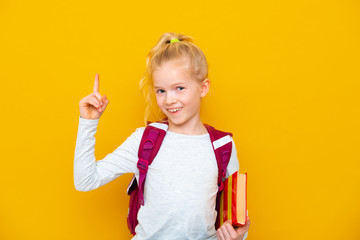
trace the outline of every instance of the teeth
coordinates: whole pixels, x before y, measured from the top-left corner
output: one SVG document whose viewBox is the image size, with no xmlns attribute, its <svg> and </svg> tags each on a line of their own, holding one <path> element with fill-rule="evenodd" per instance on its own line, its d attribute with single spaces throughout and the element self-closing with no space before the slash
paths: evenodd
<svg viewBox="0 0 360 240">
<path fill-rule="evenodd" d="M 181 109 L 182 108 L 177 108 L 175 109 L 170 109 L 167 111 L 174 112 L 175 112 Z"/>
</svg>

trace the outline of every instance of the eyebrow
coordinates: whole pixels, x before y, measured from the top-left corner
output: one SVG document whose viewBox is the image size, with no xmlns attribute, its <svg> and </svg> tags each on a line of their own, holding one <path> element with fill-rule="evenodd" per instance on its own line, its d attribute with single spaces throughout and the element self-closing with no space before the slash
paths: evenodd
<svg viewBox="0 0 360 240">
<path fill-rule="evenodd" d="M 178 82 L 173 84 L 170 86 L 182 85 L 186 83 L 184 82 Z M 154 86 L 154 88 L 163 88 L 159 86 L 158 86 Z"/>
</svg>

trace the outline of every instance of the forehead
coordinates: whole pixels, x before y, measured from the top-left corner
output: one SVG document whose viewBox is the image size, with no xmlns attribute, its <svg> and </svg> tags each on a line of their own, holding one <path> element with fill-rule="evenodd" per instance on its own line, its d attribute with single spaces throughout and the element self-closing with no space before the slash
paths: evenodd
<svg viewBox="0 0 360 240">
<path fill-rule="evenodd" d="M 168 61 L 155 68 L 152 74 L 153 80 L 155 85 L 160 84 L 170 84 L 177 81 L 187 81 L 192 80 L 191 73 L 191 68 L 189 62 L 183 59 L 179 60 Z"/>
</svg>

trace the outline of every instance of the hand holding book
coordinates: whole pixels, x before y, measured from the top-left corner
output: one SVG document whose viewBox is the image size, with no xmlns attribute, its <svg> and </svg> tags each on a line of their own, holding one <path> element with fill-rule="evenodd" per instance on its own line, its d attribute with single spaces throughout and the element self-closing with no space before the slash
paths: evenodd
<svg viewBox="0 0 360 240">
<path fill-rule="evenodd" d="M 217 231 L 216 236 L 217 234 L 217 239 L 222 240 L 242 240 L 247 238 L 245 238 L 245 234 L 247 237 L 247 233 L 249 229 L 250 224 L 250 220 L 248 216 L 247 215 L 247 220 L 245 225 L 235 228 L 232 226 L 232 222 L 230 219 L 223 224 Z"/>
</svg>

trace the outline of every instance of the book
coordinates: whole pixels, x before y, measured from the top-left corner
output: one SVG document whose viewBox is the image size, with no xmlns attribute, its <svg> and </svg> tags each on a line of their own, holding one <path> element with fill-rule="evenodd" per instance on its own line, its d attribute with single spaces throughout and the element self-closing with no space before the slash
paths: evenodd
<svg viewBox="0 0 360 240">
<path fill-rule="evenodd" d="M 247 220 L 247 173 L 243 174 L 236 172 L 228 177 L 224 182 L 224 190 L 220 194 L 220 203 L 218 216 L 218 221 L 221 227 L 228 219 L 231 219 L 233 227 L 237 227 L 245 225 Z"/>
</svg>

